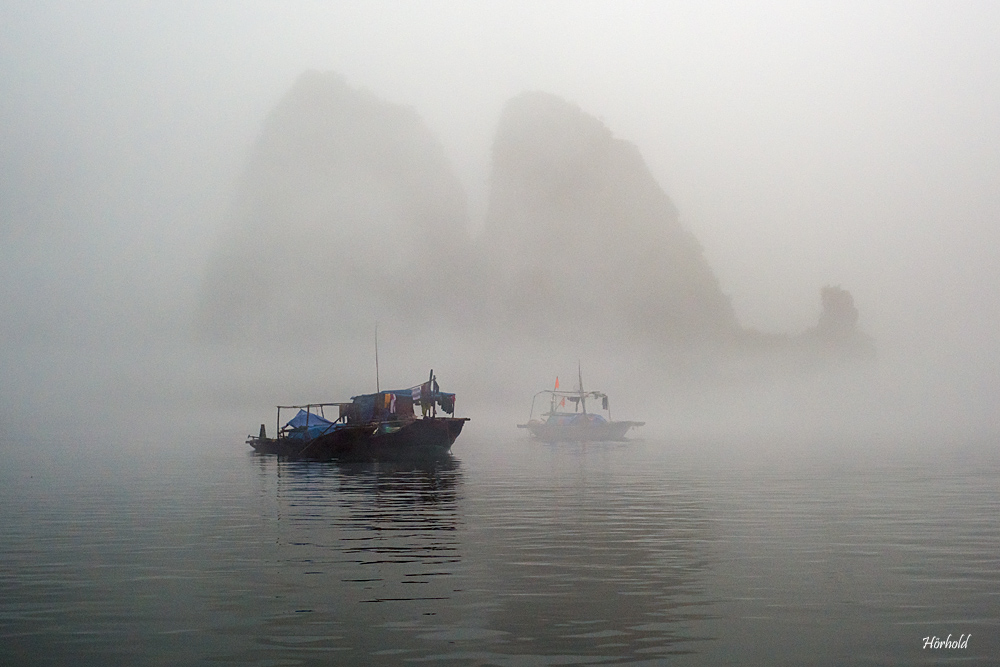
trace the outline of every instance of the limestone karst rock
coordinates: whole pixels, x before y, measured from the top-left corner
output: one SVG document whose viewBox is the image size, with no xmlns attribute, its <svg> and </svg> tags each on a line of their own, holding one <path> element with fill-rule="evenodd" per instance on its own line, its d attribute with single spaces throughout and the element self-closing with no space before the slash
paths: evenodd
<svg viewBox="0 0 1000 667">
<path fill-rule="evenodd" d="M 302 75 L 266 118 L 236 192 L 228 233 L 210 262 L 205 283 L 201 319 L 202 331 L 226 339 L 282 340 L 338 336 L 353 327 L 369 328 L 387 312 L 417 316 L 468 243 L 466 199 L 440 144 L 413 109 L 381 100 L 370 92 L 350 86 L 338 74 L 309 72 Z"/>
<path fill-rule="evenodd" d="M 740 331 L 728 298 L 722 293 L 696 239 L 680 225 L 675 207 L 655 180 L 635 145 L 614 137 L 609 129 L 599 120 L 556 96 L 532 91 L 513 98 L 504 109 L 493 146 L 491 192 L 482 246 L 489 248 L 495 282 L 494 298 L 505 320 L 533 332 L 566 336 L 577 330 L 634 336 L 660 343 L 730 338 Z"/>
<path fill-rule="evenodd" d="M 484 343 L 505 346 L 526 341 L 592 344 L 599 351 L 619 345 L 649 351 L 674 347 L 686 358 L 693 345 L 767 356 L 811 350 L 834 351 L 872 348 L 870 340 L 856 329 L 858 314 L 849 292 L 826 287 L 822 294 L 824 310 L 817 327 L 797 336 L 743 331 L 693 235 L 682 226 L 676 208 L 652 175 L 637 147 L 616 137 L 601 121 L 556 96 L 535 91 L 512 98 L 503 110 L 493 145 L 488 210 L 478 243 L 471 243 L 464 194 L 440 143 L 413 109 L 387 102 L 331 73 L 305 72 L 264 120 L 235 193 L 228 229 L 207 265 L 200 315 L 201 332 L 215 339 L 288 345 L 314 341 L 324 349 L 344 336 L 369 339 L 375 322 L 397 321 L 408 334 L 445 332 L 481 350 Z"/>
<path fill-rule="evenodd" d="M 853 296 L 847 291 L 838 286 L 826 286 L 821 289 L 821 298 L 822 310 L 816 330 L 826 337 L 843 337 L 851 335 L 855 330 L 859 315 L 854 303 Z"/>
<path fill-rule="evenodd" d="M 838 356 L 864 359 L 873 357 L 875 353 L 874 341 L 858 328 L 859 312 L 854 303 L 853 297 L 850 292 L 838 286 L 825 286 L 819 291 L 822 310 L 816 326 L 800 335 L 800 343 L 820 354 L 833 352 Z"/>
</svg>

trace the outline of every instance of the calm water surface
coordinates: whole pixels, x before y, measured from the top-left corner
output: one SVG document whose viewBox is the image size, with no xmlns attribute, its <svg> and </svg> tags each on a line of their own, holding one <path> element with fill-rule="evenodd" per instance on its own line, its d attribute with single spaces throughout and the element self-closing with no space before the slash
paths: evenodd
<svg viewBox="0 0 1000 667">
<path fill-rule="evenodd" d="M 255 455 L 238 445 L 93 452 L 7 443 L 0 477 L 0 664 L 289 665 L 443 664 L 520 666 L 586 664 L 1000 664 L 1000 461 L 991 442 L 966 446 L 961 457 L 942 444 L 937 455 L 917 454 L 902 446 L 885 456 L 833 454 L 798 448 L 753 455 L 754 446 L 652 441 L 597 445 L 545 445 L 512 438 L 489 439 L 472 433 L 459 438 L 452 457 L 434 461 L 348 464 L 286 461 Z M 923 637 L 972 634 L 966 649 L 923 649 Z"/>
</svg>

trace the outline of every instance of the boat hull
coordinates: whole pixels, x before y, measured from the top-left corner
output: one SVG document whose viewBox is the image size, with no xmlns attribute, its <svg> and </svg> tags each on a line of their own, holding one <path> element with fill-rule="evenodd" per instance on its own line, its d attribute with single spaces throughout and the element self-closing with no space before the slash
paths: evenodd
<svg viewBox="0 0 1000 667">
<path fill-rule="evenodd" d="M 592 423 L 574 424 L 553 424 L 537 421 L 533 421 L 518 427 L 528 429 L 532 436 L 545 442 L 571 442 L 626 441 L 625 434 L 630 428 L 642 425 L 643 422 L 622 421 L 597 424 Z"/>
<path fill-rule="evenodd" d="M 434 417 L 415 420 L 401 424 L 389 422 L 345 426 L 306 442 L 286 438 L 278 439 L 252 437 L 246 442 L 259 453 L 295 458 L 322 459 L 361 457 L 404 456 L 447 453 L 461 432 L 467 418 L 455 418 Z"/>
</svg>

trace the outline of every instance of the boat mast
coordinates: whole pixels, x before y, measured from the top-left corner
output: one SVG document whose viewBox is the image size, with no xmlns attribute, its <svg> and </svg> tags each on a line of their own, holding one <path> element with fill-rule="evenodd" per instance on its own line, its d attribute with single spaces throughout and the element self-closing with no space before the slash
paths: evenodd
<svg viewBox="0 0 1000 667">
<path fill-rule="evenodd" d="M 585 396 L 582 381 L 582 373 L 580 360 L 578 360 L 578 384 L 580 396 L 580 401 L 582 413 L 586 415 L 585 400 Z"/>
<path fill-rule="evenodd" d="M 375 328 L 375 354 L 376 376 L 376 393 L 380 393 L 379 376 L 378 351 L 377 323 L 377 322 L 376 321 Z"/>
</svg>

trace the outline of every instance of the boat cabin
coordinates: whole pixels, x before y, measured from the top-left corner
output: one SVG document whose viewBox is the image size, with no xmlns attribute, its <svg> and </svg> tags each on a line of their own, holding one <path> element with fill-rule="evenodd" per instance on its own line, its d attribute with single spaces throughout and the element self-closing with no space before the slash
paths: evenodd
<svg viewBox="0 0 1000 667">
<path fill-rule="evenodd" d="M 436 382 L 428 388 L 424 384 L 405 389 L 381 391 L 377 393 L 354 396 L 350 403 L 326 403 L 291 406 L 278 406 L 276 427 L 279 439 L 309 441 L 347 426 L 360 426 L 370 424 L 404 424 L 419 419 L 414 406 L 419 406 L 423 417 L 436 417 L 438 407 L 446 414 L 453 415 L 455 411 L 455 394 L 435 390 Z M 281 415 L 283 410 L 297 410 L 297 414 L 282 426 Z M 262 424 L 261 437 L 266 437 Z M 325 414 L 326 410 L 332 411 L 329 417 Z"/>
</svg>

